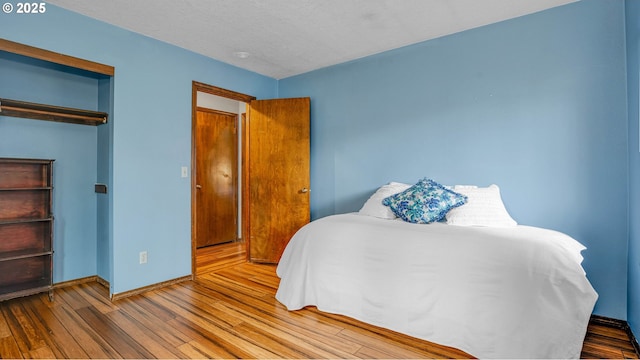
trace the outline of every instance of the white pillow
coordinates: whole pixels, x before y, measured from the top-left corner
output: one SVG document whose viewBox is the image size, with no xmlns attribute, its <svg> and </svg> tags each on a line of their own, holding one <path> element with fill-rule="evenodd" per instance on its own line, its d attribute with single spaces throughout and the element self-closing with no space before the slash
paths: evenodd
<svg viewBox="0 0 640 360">
<path fill-rule="evenodd" d="M 368 199 L 359 211 L 359 214 L 376 217 L 384 219 L 394 219 L 397 217 L 390 208 L 382 204 L 382 200 L 387 197 L 401 192 L 409 188 L 412 185 L 395 182 L 390 182 L 390 183 L 382 186 Z"/>
<path fill-rule="evenodd" d="M 515 226 L 518 224 L 508 213 L 501 199 L 499 187 L 494 184 L 486 188 L 465 186 L 455 186 L 455 191 L 468 197 L 467 203 L 459 207 L 451 209 L 446 216 L 447 224 L 465 226 L 509 227 Z"/>
</svg>

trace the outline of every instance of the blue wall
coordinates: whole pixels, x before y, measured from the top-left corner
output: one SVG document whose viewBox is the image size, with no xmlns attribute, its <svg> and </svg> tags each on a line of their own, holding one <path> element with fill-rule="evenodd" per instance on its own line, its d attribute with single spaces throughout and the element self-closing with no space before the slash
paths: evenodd
<svg viewBox="0 0 640 360">
<path fill-rule="evenodd" d="M 277 81 L 71 12 L 48 4 L 46 13 L 32 16 L 0 13 L 0 33 L 3 38 L 33 46 L 114 66 L 116 71 L 112 84 L 106 85 L 97 80 L 92 86 L 92 98 L 97 98 L 98 92 L 113 93 L 112 104 L 93 104 L 100 107 L 113 107 L 110 125 L 103 129 L 66 124 L 58 124 L 21 119 L 0 118 L 0 156 L 29 156 L 60 158 L 58 173 L 81 178 L 68 181 L 84 183 L 64 185 L 65 179 L 56 178 L 56 206 L 64 208 L 56 213 L 56 227 L 66 228 L 64 216 L 75 220 L 87 219 L 86 227 L 76 234 L 56 237 L 56 251 L 62 246 L 65 252 L 56 252 L 54 278 L 56 282 L 98 273 L 111 282 L 111 292 L 115 294 L 191 274 L 191 229 L 190 178 L 180 178 L 181 166 L 191 166 L 191 85 L 194 80 L 263 98 L 277 96 Z M 0 73 L 0 97 L 30 100 L 18 94 L 11 96 L 13 90 L 27 92 L 21 79 L 4 80 L 14 72 Z M 110 183 L 110 193 L 106 199 L 97 199 L 92 186 L 97 181 Z M 63 169 L 61 163 L 84 163 L 83 171 Z M 31 100 L 50 103 L 57 99 L 55 91 L 49 91 L 44 98 Z M 148 264 L 138 265 L 138 253 L 144 250 L 148 251 Z M 90 188 L 90 192 L 73 197 L 71 189 L 77 187 Z M 85 103 L 66 105 L 86 108 Z"/>
<path fill-rule="evenodd" d="M 628 261 L 629 265 L 628 278 L 628 321 L 636 337 L 640 336 L 640 144 L 639 140 L 640 132 L 639 120 L 640 94 L 639 88 L 640 84 L 640 1 L 632 0 L 627 0 L 626 4 L 627 48 L 627 76 L 628 98 L 629 134 L 629 158 L 630 180 L 629 197 L 630 201 L 629 214 L 629 224 L 630 228 Z"/>
<path fill-rule="evenodd" d="M 584 267 L 600 296 L 595 313 L 625 320 L 627 294 L 628 170 L 624 8 L 622 1 L 583 0 L 566 6 L 452 35 L 289 78 L 280 81 L 279 97 L 310 96 L 312 105 L 312 218 L 357 210 L 377 187 L 390 181 L 414 182 L 425 175 L 446 184 L 499 184 L 507 208 L 519 223 L 556 229 L 567 233 L 586 245 Z"/>
<path fill-rule="evenodd" d="M 111 186 L 113 183 L 113 165 L 112 156 L 113 120 L 98 127 L 97 132 L 97 146 L 98 152 L 96 182 L 107 185 L 107 194 L 102 193 L 96 194 L 97 228 L 97 251 L 96 255 L 97 265 L 97 275 L 108 282 L 112 282 L 113 273 L 112 268 L 113 251 L 112 250 L 112 229 L 113 225 L 112 216 L 113 193 Z M 114 82 L 112 77 L 105 79 L 101 79 L 98 84 L 98 110 L 113 115 Z"/>
</svg>

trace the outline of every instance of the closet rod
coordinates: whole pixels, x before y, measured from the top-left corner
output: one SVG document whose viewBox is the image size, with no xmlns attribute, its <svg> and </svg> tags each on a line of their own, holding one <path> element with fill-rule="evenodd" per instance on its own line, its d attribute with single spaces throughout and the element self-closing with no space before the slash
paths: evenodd
<svg viewBox="0 0 640 360">
<path fill-rule="evenodd" d="M 41 104 L 8 99 L 0 99 L 0 115 L 41 120 L 61 122 L 88 125 L 99 125 L 107 123 L 108 113 L 80 109 Z"/>
</svg>

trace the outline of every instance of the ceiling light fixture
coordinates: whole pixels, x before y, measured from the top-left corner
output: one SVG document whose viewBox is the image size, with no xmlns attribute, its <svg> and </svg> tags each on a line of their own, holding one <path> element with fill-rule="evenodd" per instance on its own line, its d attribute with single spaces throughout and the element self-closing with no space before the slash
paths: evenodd
<svg viewBox="0 0 640 360">
<path fill-rule="evenodd" d="M 251 53 L 243 51 L 237 51 L 239 52 L 234 52 L 234 56 L 235 56 L 241 59 L 245 59 L 249 57 Z"/>
</svg>

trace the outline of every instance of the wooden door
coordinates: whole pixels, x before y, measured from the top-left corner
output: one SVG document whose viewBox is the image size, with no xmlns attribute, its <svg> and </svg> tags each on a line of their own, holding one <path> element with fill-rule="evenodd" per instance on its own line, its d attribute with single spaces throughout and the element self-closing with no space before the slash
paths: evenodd
<svg viewBox="0 0 640 360">
<path fill-rule="evenodd" d="M 228 113 L 209 109 L 198 108 L 196 115 L 195 143 L 196 187 L 195 225 L 196 247 L 201 247 L 233 241 L 237 240 L 237 216 L 238 212 L 237 197 L 237 114 Z"/>
<path fill-rule="evenodd" d="M 310 221 L 309 191 L 310 175 L 310 144 L 309 140 L 310 118 L 310 98 L 296 98 L 294 99 L 254 100 L 249 105 L 244 133 L 243 192 L 243 236 L 246 240 L 248 260 L 255 262 L 274 263 L 278 262 L 286 245 L 295 232 Z"/>
</svg>

